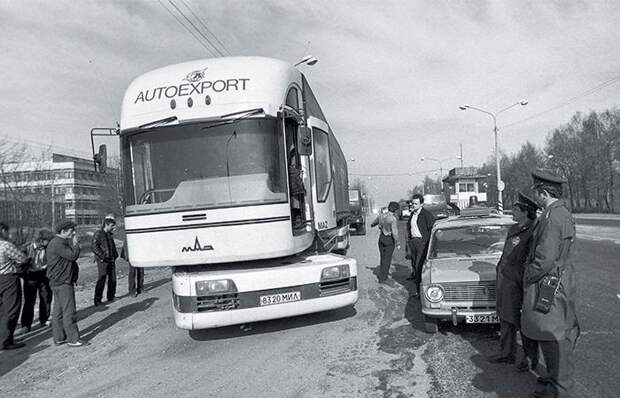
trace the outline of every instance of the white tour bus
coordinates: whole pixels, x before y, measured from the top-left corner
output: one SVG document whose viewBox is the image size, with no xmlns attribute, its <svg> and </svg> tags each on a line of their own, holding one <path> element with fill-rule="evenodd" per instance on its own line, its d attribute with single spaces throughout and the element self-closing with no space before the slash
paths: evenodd
<svg viewBox="0 0 620 398">
<path fill-rule="evenodd" d="M 136 267 L 172 267 L 173 308 L 176 324 L 183 329 L 209 328 L 316 312 L 354 305 L 358 298 L 356 260 L 344 256 L 349 245 L 348 222 L 348 182 L 345 158 L 304 76 L 294 67 L 282 61 L 259 57 L 231 57 L 199 60 L 156 69 L 135 79 L 125 93 L 120 124 L 121 161 L 124 186 L 125 222 L 129 260 Z M 104 162 L 105 151 L 103 147 L 95 162 Z"/>
</svg>

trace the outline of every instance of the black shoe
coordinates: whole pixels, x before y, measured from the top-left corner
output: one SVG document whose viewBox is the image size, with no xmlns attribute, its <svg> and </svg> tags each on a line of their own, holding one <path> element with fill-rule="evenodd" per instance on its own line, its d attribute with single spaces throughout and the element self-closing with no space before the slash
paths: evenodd
<svg viewBox="0 0 620 398">
<path fill-rule="evenodd" d="M 132 295 L 133 297 L 137 297 L 139 294 L 139 292 L 134 292 Z"/>
<path fill-rule="evenodd" d="M 538 398 L 556 398 L 558 397 L 558 393 L 551 388 L 547 387 L 549 386 L 544 386 L 544 387 L 537 389 L 533 392 L 533 397 Z"/>
<path fill-rule="evenodd" d="M 111 303 L 115 301 L 115 298 L 108 298 L 107 301 L 107 303 Z"/>
<path fill-rule="evenodd" d="M 104 304 L 100 301 L 94 301 L 94 305 L 95 307 L 103 305 Z"/>
<path fill-rule="evenodd" d="M 11 343 L 9 344 L 5 344 L 2 348 L 2 350 L 11 350 L 18 349 L 26 346 L 25 345 L 24 343 Z"/>
<path fill-rule="evenodd" d="M 505 363 L 512 364 L 515 362 L 515 358 L 510 356 L 496 355 L 490 357 L 489 358 L 488 356 L 487 361 L 491 363 Z"/>
<path fill-rule="evenodd" d="M 536 383 L 545 386 L 551 383 L 551 378 L 549 377 L 538 377 Z"/>
<path fill-rule="evenodd" d="M 529 371 L 530 367 L 526 359 L 521 361 L 519 361 L 515 366 L 516 370 L 519 372 L 525 372 Z"/>
</svg>

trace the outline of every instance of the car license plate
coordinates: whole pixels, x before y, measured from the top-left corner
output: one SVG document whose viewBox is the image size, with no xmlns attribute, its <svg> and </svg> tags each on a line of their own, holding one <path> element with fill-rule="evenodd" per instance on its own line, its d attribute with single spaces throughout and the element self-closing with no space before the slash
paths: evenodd
<svg viewBox="0 0 620 398">
<path fill-rule="evenodd" d="M 299 291 L 295 291 L 291 292 L 281 293 L 276 294 L 260 296 L 259 299 L 261 307 L 262 306 L 272 305 L 298 301 L 301 299 L 301 295 Z"/>
<path fill-rule="evenodd" d="M 473 315 L 466 315 L 465 319 L 466 323 L 499 323 L 499 319 L 497 315 L 498 314 L 477 314 Z"/>
</svg>

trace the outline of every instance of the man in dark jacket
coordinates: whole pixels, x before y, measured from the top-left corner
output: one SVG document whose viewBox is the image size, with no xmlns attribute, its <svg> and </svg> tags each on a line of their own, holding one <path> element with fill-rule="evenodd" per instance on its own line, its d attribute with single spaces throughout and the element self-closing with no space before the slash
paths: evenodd
<svg viewBox="0 0 620 398">
<path fill-rule="evenodd" d="M 434 216 L 427 210 L 423 208 L 424 197 L 420 194 L 414 194 L 412 198 L 412 203 L 413 211 L 407 223 L 408 245 L 409 254 L 411 257 L 412 273 L 408 280 L 414 280 L 416 287 L 414 296 L 419 295 L 419 287 L 421 279 L 421 272 L 429 242 L 432 228 L 434 224 L 435 220 Z"/>
<path fill-rule="evenodd" d="M 520 326 L 520 322 L 523 292 L 523 275 L 529 249 L 532 231 L 538 206 L 534 201 L 523 193 L 519 192 L 518 199 L 514 205 L 512 216 L 517 223 L 510 228 L 505 241 L 502 255 L 497 266 L 496 293 L 497 291 L 496 305 L 497 313 L 500 320 L 500 348 L 498 354 L 489 358 L 489 362 L 496 363 L 515 363 L 517 345 L 516 333 Z M 534 369 L 538 363 L 537 350 L 533 348 L 526 337 L 522 336 L 523 345 L 525 356 L 530 358 Z M 521 371 L 527 371 L 529 366 L 526 361 L 520 361 L 516 368 Z"/>
<path fill-rule="evenodd" d="M 95 288 L 94 297 L 94 305 L 96 306 L 101 304 L 104 288 L 107 280 L 107 300 L 110 302 L 114 300 L 116 288 L 116 272 L 115 261 L 118 257 L 118 253 L 114 241 L 113 234 L 113 230 L 116 224 L 114 218 L 106 218 L 101 228 L 94 233 L 91 244 L 91 248 L 96 260 L 98 269 L 98 277 Z"/>
<path fill-rule="evenodd" d="M 543 398 L 552 397 L 572 397 L 574 384 L 572 355 L 579 335 L 579 326 L 575 310 L 576 288 L 572 249 L 575 238 L 575 226 L 571 214 L 561 199 L 563 179 L 545 172 L 538 171 L 533 173 L 535 199 L 544 209 L 534 228 L 524 275 L 524 297 L 521 321 L 521 331 L 528 338 L 537 342 L 543 354 L 550 381 L 535 391 L 534 396 Z M 546 302 L 541 298 L 548 298 Z"/>
<path fill-rule="evenodd" d="M 80 250 L 76 233 L 76 224 L 71 221 L 62 221 L 56 229 L 57 234 L 49 243 L 47 249 L 47 275 L 53 294 L 52 323 L 52 332 L 55 344 L 59 345 L 68 341 L 68 345 L 72 347 L 80 347 L 86 344 L 80 338 L 77 321 L 74 286 L 77 282 L 79 269 L 76 261 L 79 257 Z"/>
<path fill-rule="evenodd" d="M 19 277 L 21 270 L 21 266 L 27 261 L 27 257 L 10 241 L 9 234 L 9 226 L 0 221 L 0 350 L 4 350 L 17 349 L 23 347 L 24 343 L 15 343 L 13 338 L 19 315 L 21 304 L 21 283 Z"/>
<path fill-rule="evenodd" d="M 39 321 L 41 328 L 49 325 L 48 321 L 52 297 L 52 293 L 46 273 L 47 263 L 46 249 L 49 242 L 53 239 L 54 235 L 51 231 L 43 229 L 39 231 L 37 238 L 26 246 L 25 251 L 28 258 L 27 264 L 24 268 L 24 273 L 23 277 L 24 281 L 24 304 L 21 316 L 21 325 L 25 332 L 29 332 L 32 325 L 37 294 L 39 298 Z"/>
</svg>

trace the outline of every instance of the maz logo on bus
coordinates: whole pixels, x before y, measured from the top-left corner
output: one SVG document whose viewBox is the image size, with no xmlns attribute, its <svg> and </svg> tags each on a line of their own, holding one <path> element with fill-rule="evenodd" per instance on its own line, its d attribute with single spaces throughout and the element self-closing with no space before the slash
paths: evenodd
<svg viewBox="0 0 620 398">
<path fill-rule="evenodd" d="M 328 222 L 326 221 L 319 221 L 318 224 L 318 228 L 321 229 L 327 229 L 328 227 Z"/>
<path fill-rule="evenodd" d="M 182 253 L 185 252 L 204 251 L 213 250 L 215 249 L 210 245 L 206 245 L 202 246 L 199 241 L 198 237 L 196 235 L 194 246 L 192 248 L 191 246 L 183 247 L 181 250 Z"/>
</svg>

